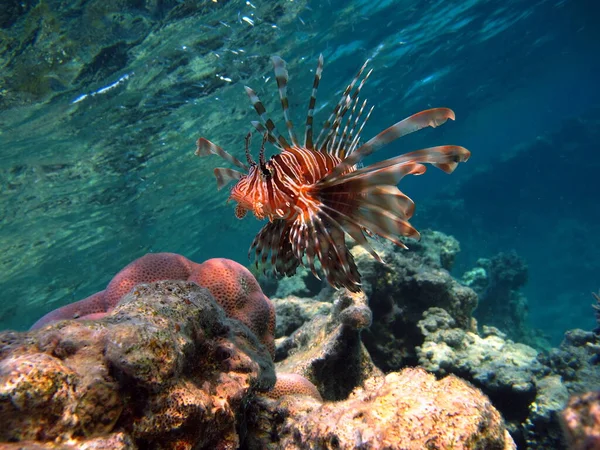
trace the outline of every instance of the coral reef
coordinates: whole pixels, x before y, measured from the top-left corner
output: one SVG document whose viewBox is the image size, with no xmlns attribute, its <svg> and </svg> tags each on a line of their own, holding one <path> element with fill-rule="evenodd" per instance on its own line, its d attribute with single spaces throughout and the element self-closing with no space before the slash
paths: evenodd
<svg viewBox="0 0 600 450">
<path fill-rule="evenodd" d="M 593 332 L 576 329 L 567 331 L 562 342 L 558 348 L 554 348 L 540 355 L 539 359 L 552 373 L 560 375 L 570 394 L 578 394 L 596 389 L 600 390 L 600 362 L 598 358 L 600 346 L 600 336 Z"/>
<path fill-rule="evenodd" d="M 469 286 L 478 294 L 479 300 L 474 316 L 478 322 L 498 328 L 512 340 L 528 344 L 538 348 L 550 348 L 549 343 L 533 330 L 529 323 L 528 302 L 521 290 L 528 280 L 528 268 L 524 260 L 514 251 L 500 253 L 489 259 L 480 257 L 475 267 L 464 274 L 461 279 L 464 285 Z"/>
<path fill-rule="evenodd" d="M 450 315 L 442 308 L 430 308 L 425 314 L 419 325 L 425 338 L 424 342 L 417 350 L 419 358 L 419 365 L 432 372 L 439 374 L 453 373 L 475 384 L 486 392 L 508 420 L 524 420 L 527 415 L 528 407 L 535 397 L 536 392 L 535 385 L 536 375 L 542 372 L 543 367 L 537 360 L 538 351 L 526 345 L 507 340 L 504 334 L 492 327 L 485 327 L 482 335 L 458 327 Z"/>
<path fill-rule="evenodd" d="M 360 447 L 389 448 L 505 448 L 562 449 L 567 448 L 559 423 L 560 413 L 570 395 L 600 389 L 599 360 L 600 337 L 596 333 L 579 330 L 569 331 L 560 347 L 541 354 L 530 346 L 513 341 L 497 328 L 484 323 L 478 328 L 472 316 L 478 293 L 490 292 L 490 275 L 496 270 L 496 283 L 520 287 L 524 272 L 518 265 L 509 270 L 511 258 L 502 255 L 468 273 L 471 288 L 459 285 L 448 273 L 459 246 L 455 240 L 438 232 L 424 232 L 423 241 L 413 246 L 412 252 L 399 252 L 388 244 L 373 243 L 388 262 L 385 266 L 370 259 L 359 245 L 350 249 L 365 276 L 364 292 L 320 290 L 316 300 L 289 295 L 270 303 L 250 271 L 228 259 L 212 259 L 198 265 L 177 254 L 149 254 L 135 261 L 118 273 L 101 293 L 47 315 L 42 321 L 52 322 L 27 334 L 4 333 L 0 367 L 4 391 L 0 391 L 0 417 L 6 416 L 10 435 L 0 437 L 50 448 L 54 444 L 67 448 L 73 442 L 93 448 L 159 445 L 163 448 L 232 448 L 240 444 L 246 448 Z M 308 279 L 301 277 L 292 284 L 297 293 Z M 58 318 L 96 319 L 54 322 Z M 180 280 L 138 284 L 168 278 Z M 274 367 L 268 352 L 275 355 Z M 418 364 L 420 369 L 405 369 Z"/>
<path fill-rule="evenodd" d="M 134 442 L 127 434 L 120 432 L 115 432 L 106 436 L 85 438 L 58 443 L 54 442 L 50 442 L 42 443 L 38 441 L 24 441 L 16 443 L 3 443 L 1 446 L 2 450 L 136 450 L 137 448 Z"/>
<path fill-rule="evenodd" d="M 507 421 L 511 434 L 520 447 L 534 449 L 554 448 L 559 449 L 566 448 L 559 424 L 559 413 L 565 406 L 570 395 L 600 388 L 600 373 L 595 357 L 599 339 L 594 333 L 577 330 L 568 331 L 560 348 L 541 353 L 529 346 L 509 340 L 504 333 L 493 327 L 484 326 L 481 334 L 459 328 L 449 314 L 440 308 L 432 308 L 425 313 L 419 325 L 425 338 L 423 344 L 417 349 L 420 366 L 438 375 L 455 374 L 479 387 L 492 401 Z"/>
<path fill-rule="evenodd" d="M 562 413 L 561 417 L 570 450 L 587 450 L 600 448 L 600 392 L 596 391 L 575 396 L 570 399 L 568 405 Z"/>
<path fill-rule="evenodd" d="M 566 407 L 569 395 L 574 396 L 580 395 L 593 390 L 600 391 L 600 362 L 598 358 L 598 350 L 600 346 L 600 338 L 596 333 L 575 329 L 566 332 L 563 340 L 558 348 L 553 348 L 539 355 L 538 360 L 544 366 L 544 377 L 540 376 L 536 382 L 537 392 L 535 401 L 529 406 L 530 412 L 524 426 L 524 434 L 527 444 L 531 448 L 567 448 L 563 434 L 559 425 L 560 411 Z M 569 448 L 577 448 L 576 444 L 571 443 Z"/>
<path fill-rule="evenodd" d="M 471 316 L 473 310 L 477 304 L 477 295 L 472 289 L 463 286 L 453 279 L 448 272 L 459 247 L 455 239 L 438 232 L 424 231 L 420 242 L 407 242 L 411 251 L 404 251 L 389 243 L 374 243 L 373 247 L 382 257 L 387 265 L 376 262 L 361 246 L 355 246 L 352 251 L 360 271 L 363 275 L 363 286 L 373 313 L 373 321 L 378 325 L 363 332 L 364 342 L 376 365 L 385 371 L 397 370 L 408 365 L 415 365 L 418 359 L 414 349 L 423 342 L 423 337 L 417 325 L 424 312 L 431 307 L 442 307 L 449 313 L 459 328 L 470 330 L 474 328 Z"/>
<path fill-rule="evenodd" d="M 558 418 L 559 412 L 563 409 L 567 402 L 569 395 L 568 391 L 559 375 L 551 374 L 544 376 L 540 376 L 536 381 L 536 398 L 529 406 L 529 414 L 522 427 L 522 430 L 515 430 L 515 434 L 522 435 L 522 440 L 524 440 L 522 447 L 533 449 L 561 449 L 565 448 L 565 443 L 563 434 L 558 422 Z"/>
<path fill-rule="evenodd" d="M 330 313 L 332 309 L 332 303 L 328 302 L 323 302 L 306 298 L 301 298 L 291 295 L 282 298 L 274 297 L 270 299 L 274 305 L 277 319 L 275 333 L 276 338 L 286 337 L 290 335 L 304 324 L 317 315 L 326 315 Z"/>
<path fill-rule="evenodd" d="M 550 372 L 538 360 L 538 351 L 524 344 L 514 342 L 506 338 L 505 334 L 493 327 L 484 326 L 481 335 L 474 331 L 467 331 L 458 327 L 452 317 L 442 308 L 430 308 L 418 324 L 424 336 L 424 342 L 417 350 L 420 366 L 438 375 L 455 374 L 479 387 L 492 401 L 506 419 L 513 438 L 520 445 L 525 442 L 524 429 L 529 416 L 528 428 L 531 441 L 537 439 L 532 432 L 541 422 L 535 420 L 543 418 L 532 404 L 535 400 L 542 404 L 546 404 L 535 396 L 540 394 L 539 379 Z M 530 417 L 532 410 L 537 414 L 536 418 Z"/>
<path fill-rule="evenodd" d="M 201 264 L 195 263 L 180 255 L 172 253 L 151 253 L 141 257 L 126 266 L 109 282 L 107 288 L 83 300 L 62 307 L 49 313 L 37 321 L 31 328 L 36 329 L 52 321 L 64 319 L 90 319 L 102 317 L 102 313 L 109 312 L 135 285 L 163 280 L 183 280 L 192 281 L 208 289 L 230 317 L 237 319 L 250 328 L 269 349 L 273 356 L 274 353 L 275 311 L 272 304 L 264 294 L 253 275 L 243 266 L 233 261 L 221 258 L 210 259 Z"/>
<path fill-rule="evenodd" d="M 372 317 L 363 293 L 354 294 L 342 289 L 336 292 L 332 312 L 328 315 L 316 315 L 288 337 L 278 342 L 275 359 L 278 372 L 296 373 L 305 377 L 315 385 L 325 400 L 340 400 L 346 398 L 355 387 L 363 384 L 366 379 L 381 372 L 373 363 L 369 354 L 361 340 L 361 331 L 370 326 Z"/>
<path fill-rule="evenodd" d="M 102 319 L 95 321 L 61 321 L 27 333 L 3 332 L 0 337 L 0 419 L 3 424 L 0 434 L 1 441 L 77 442 L 97 436 L 126 442 L 129 438 L 142 448 L 236 448 L 240 442 L 236 428 L 239 410 L 255 391 L 268 391 L 275 383 L 274 365 L 267 349 L 242 322 L 229 318 L 207 289 L 188 281 L 162 281 L 150 284 L 139 285 Z"/>
<path fill-rule="evenodd" d="M 228 316 L 239 320 L 251 329 L 254 334 L 266 345 L 270 352 L 274 356 L 275 310 L 269 299 L 263 293 L 258 283 L 252 274 L 244 267 L 234 261 L 221 258 L 214 258 L 197 265 L 188 279 L 208 289 L 219 303 L 225 310 Z"/>
<path fill-rule="evenodd" d="M 313 384 L 304 377 L 300 375 L 292 373 L 277 373 L 277 379 L 273 388 L 265 394 L 268 398 L 278 399 L 284 396 L 293 395 L 303 395 L 311 397 L 316 400 L 322 402 L 322 397 L 314 384 Z"/>
<path fill-rule="evenodd" d="M 246 442 L 249 449 L 335 448 L 339 449 L 378 448 L 401 449 L 516 449 L 514 443 L 504 427 L 502 418 L 489 401 L 480 391 L 454 376 L 448 376 L 440 380 L 420 369 L 406 369 L 399 373 L 391 373 L 383 377 L 379 376 L 367 383 L 367 387 L 355 389 L 346 401 L 322 404 L 314 400 L 301 397 L 259 400 L 251 406 L 250 432 Z"/>
</svg>

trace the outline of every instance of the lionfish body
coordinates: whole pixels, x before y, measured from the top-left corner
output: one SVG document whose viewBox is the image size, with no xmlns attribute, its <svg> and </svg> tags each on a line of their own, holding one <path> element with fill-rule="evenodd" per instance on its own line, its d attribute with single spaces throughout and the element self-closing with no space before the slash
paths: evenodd
<svg viewBox="0 0 600 450">
<path fill-rule="evenodd" d="M 261 229 L 250 248 L 258 264 L 270 264 L 275 274 L 291 276 L 300 264 L 308 266 L 317 277 L 319 265 L 329 283 L 337 288 L 344 287 L 355 292 L 360 290 L 360 275 L 345 241 L 346 233 L 378 260 L 383 261 L 369 244 L 366 235 L 376 234 L 404 248 L 400 236 L 418 238 L 419 234 L 408 222 L 414 211 L 414 203 L 396 187 L 405 175 L 420 175 L 426 171 L 426 162 L 448 173 L 471 156 L 469 151 L 459 146 L 439 146 L 416 151 L 360 168 L 358 166 L 362 159 L 395 139 L 428 126 L 437 127 L 455 116 L 449 108 L 438 108 L 422 111 L 395 124 L 365 143 L 360 143 L 360 134 L 373 109 L 365 113 L 366 101 L 359 102 L 359 92 L 372 71 L 363 76 L 368 60 L 345 90 L 316 140 L 313 140 L 313 116 L 323 64 L 322 55 L 318 63 L 308 108 L 304 145 L 299 143 L 288 115 L 288 101 L 286 91 L 288 76 L 284 60 L 273 56 L 273 63 L 285 120 L 291 143 L 280 134 L 254 91 L 246 86 L 246 91 L 261 121 L 251 123 L 264 137 L 258 163 L 253 160 L 249 152 L 250 134 L 246 139 L 246 164 L 204 138 L 198 139 L 196 154 L 202 156 L 217 154 L 244 171 L 222 168 L 214 169 L 219 189 L 232 181 L 236 181 L 229 198 L 237 203 L 235 215 L 242 219 L 249 210 L 259 219 L 269 218 L 269 222 Z M 266 161 L 264 155 L 264 147 L 267 140 L 281 151 Z"/>
</svg>

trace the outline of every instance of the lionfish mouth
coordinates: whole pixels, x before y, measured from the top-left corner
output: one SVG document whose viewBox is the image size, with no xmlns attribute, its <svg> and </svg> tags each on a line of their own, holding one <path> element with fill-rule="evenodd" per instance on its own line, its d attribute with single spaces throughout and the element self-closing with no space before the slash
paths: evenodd
<svg viewBox="0 0 600 450">
<path fill-rule="evenodd" d="M 264 137 L 257 164 L 250 155 L 250 135 L 246 137 L 246 164 L 205 138 L 197 139 L 196 156 L 216 154 L 241 169 L 215 168 L 218 189 L 234 181 L 230 198 L 238 201 L 235 216 L 242 219 L 250 209 L 258 219 L 270 219 L 251 243 L 249 256 L 276 275 L 292 276 L 299 265 L 307 266 L 318 277 L 321 272 L 332 286 L 356 292 L 360 290 L 360 274 L 345 241 L 346 234 L 379 261 L 384 262 L 371 246 L 367 237 L 377 235 L 405 248 L 400 236 L 419 238 L 419 232 L 408 223 L 414 211 L 414 202 L 396 187 L 406 175 L 422 175 L 428 164 L 451 174 L 459 163 L 469 160 L 470 152 L 463 147 L 451 145 L 437 146 L 415 151 L 359 168 L 359 163 L 367 156 L 400 137 L 427 127 L 436 127 L 456 118 L 454 112 L 447 108 L 435 108 L 419 112 L 393 125 L 366 142 L 361 142 L 361 133 L 374 108 L 366 111 L 367 100 L 359 100 L 360 91 L 373 70 L 364 73 L 369 61 L 365 62 L 343 93 L 316 139 L 313 138 L 313 119 L 317 92 L 323 69 L 322 54 L 318 62 L 309 103 L 303 144 L 299 143 L 290 118 L 287 94 L 288 73 L 284 62 L 278 55 L 272 58 L 284 118 L 290 141 L 279 133 L 256 93 L 250 87 L 245 89 L 259 117 L 252 125 Z M 264 157 L 264 148 L 267 141 L 280 151 L 267 162 Z"/>
</svg>

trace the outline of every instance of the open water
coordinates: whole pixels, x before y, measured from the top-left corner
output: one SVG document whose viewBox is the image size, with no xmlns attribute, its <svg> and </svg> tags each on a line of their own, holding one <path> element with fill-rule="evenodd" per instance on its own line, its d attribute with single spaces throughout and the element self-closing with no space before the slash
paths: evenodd
<svg viewBox="0 0 600 450">
<path fill-rule="evenodd" d="M 369 163 L 418 148 L 450 143 L 468 147 L 473 157 L 450 176 L 432 171 L 400 187 L 418 203 L 413 223 L 418 229 L 431 228 L 454 235 L 463 247 L 452 274 L 459 277 L 480 259 L 513 250 L 528 264 L 526 294 L 530 324 L 557 345 L 566 329 L 595 327 L 591 293 L 600 289 L 600 209 L 598 205 L 600 161 L 599 12 L 596 2 L 580 0 L 259 1 L 167 1 L 92 0 L 79 2 L 3 0 L 0 25 L 0 329 L 25 329 L 45 312 L 100 290 L 121 267 L 148 252 L 173 251 L 199 262 L 212 257 L 228 257 L 247 264 L 247 248 L 262 223 L 253 218 L 237 221 L 225 190 L 218 192 L 211 170 L 222 163 L 216 158 L 200 159 L 194 156 L 195 140 L 203 135 L 243 159 L 245 136 L 256 117 L 242 87 L 249 84 L 259 93 L 272 117 L 284 128 L 269 56 L 276 54 L 287 60 L 290 76 L 289 93 L 293 122 L 303 124 L 317 59 L 322 52 L 326 63 L 317 101 L 316 124 L 321 124 L 360 65 L 370 57 L 374 72 L 362 92 L 376 108 L 362 135 L 368 138 L 414 112 L 441 105 L 455 110 L 457 121 L 401 139 L 369 158 Z"/>
</svg>

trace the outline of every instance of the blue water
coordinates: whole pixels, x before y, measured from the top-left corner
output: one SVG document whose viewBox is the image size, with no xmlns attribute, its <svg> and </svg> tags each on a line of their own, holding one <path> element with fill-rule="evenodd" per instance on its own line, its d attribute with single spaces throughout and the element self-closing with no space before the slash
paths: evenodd
<svg viewBox="0 0 600 450">
<path fill-rule="evenodd" d="M 543 330 L 555 344 L 569 327 L 594 328 L 591 292 L 600 288 L 600 261 L 594 249 L 599 248 L 596 174 L 600 165 L 597 146 L 600 93 L 596 74 L 600 73 L 598 7 L 592 1 L 439 1 L 217 2 L 197 11 L 182 9 L 182 3 L 165 3 L 164 10 L 148 10 L 144 6 L 91 2 L 69 8 L 50 0 L 43 20 L 33 7 L 3 24 L 14 45 L 2 47 L 3 79 L 0 118 L 0 180 L 2 184 L 0 247 L 0 328 L 24 329 L 42 313 L 100 290 L 123 265 L 149 251 L 173 251 L 197 261 L 224 256 L 245 263 L 247 248 L 261 224 L 252 218 L 236 220 L 225 191 L 217 193 L 211 171 L 220 162 L 194 158 L 194 142 L 202 134 L 242 158 L 244 137 L 254 117 L 242 86 L 254 86 L 281 125 L 275 85 L 267 57 L 278 53 L 288 61 L 292 113 L 295 123 L 302 124 L 317 58 L 323 52 L 326 66 L 318 96 L 317 124 L 325 118 L 342 90 L 364 60 L 371 57 L 374 73 L 363 91 L 376 108 L 363 134 L 367 138 L 414 112 L 439 105 L 453 108 L 457 121 L 401 140 L 369 158 L 372 162 L 412 149 L 448 143 L 469 147 L 473 157 L 450 177 L 434 171 L 400 186 L 417 202 L 416 228 L 431 227 L 454 235 L 464 247 L 455 269 L 458 277 L 478 260 L 512 248 L 528 262 L 530 277 L 525 292 L 529 301 L 531 326 Z M 550 143 L 551 158 L 522 159 L 522 164 L 506 164 L 506 160 L 542 141 Z M 464 201 L 461 217 L 439 217 L 426 208 L 442 196 L 447 204 Z M 16 78 L 38 70 L 37 89 L 22 86 Z M 41 54 L 60 62 L 24 64 L 24 58 L 36 58 Z M 489 185 L 482 186 L 471 181 L 474 174 L 488 173 Z M 21 37 L 42 22 L 34 39 Z M 581 161 L 581 172 L 567 164 L 572 160 Z M 54 40 L 49 49 L 44 49 L 44 39 Z"/>
</svg>

